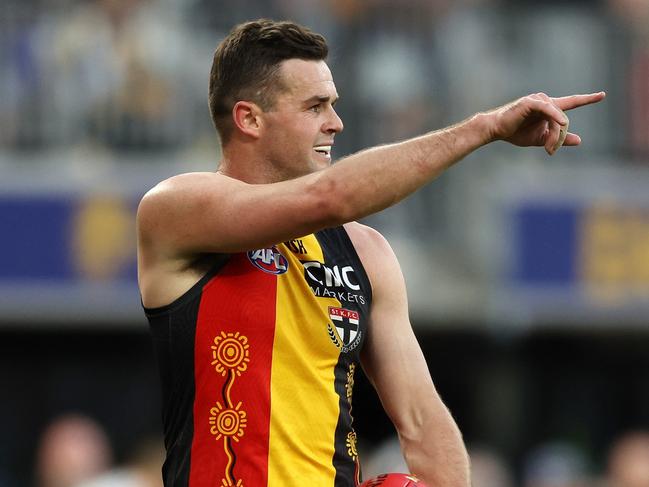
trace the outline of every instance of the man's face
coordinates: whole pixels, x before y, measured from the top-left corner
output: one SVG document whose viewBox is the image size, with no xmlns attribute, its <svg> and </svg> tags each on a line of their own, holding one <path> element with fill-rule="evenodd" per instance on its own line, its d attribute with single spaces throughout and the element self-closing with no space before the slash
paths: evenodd
<svg viewBox="0 0 649 487">
<path fill-rule="evenodd" d="M 282 179 L 297 177 L 328 167 L 331 163 L 331 151 L 335 135 L 343 130 L 343 124 L 333 108 L 338 96 L 329 68 L 324 61 L 309 61 L 293 59 L 282 62 L 280 69 L 280 75 L 285 89 L 277 95 L 273 108 L 262 114 L 263 125 L 264 129 L 260 141 L 266 155 Z"/>
</svg>

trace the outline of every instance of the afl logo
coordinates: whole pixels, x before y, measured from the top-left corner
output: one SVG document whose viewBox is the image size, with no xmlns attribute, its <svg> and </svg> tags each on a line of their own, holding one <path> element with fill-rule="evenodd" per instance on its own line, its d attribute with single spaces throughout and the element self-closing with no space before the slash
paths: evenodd
<svg viewBox="0 0 649 487">
<path fill-rule="evenodd" d="M 247 252 L 247 256 L 249 260 L 254 266 L 263 271 L 270 274 L 279 275 L 285 273 L 288 269 L 288 261 L 275 246 L 269 248 L 256 250 Z"/>
</svg>

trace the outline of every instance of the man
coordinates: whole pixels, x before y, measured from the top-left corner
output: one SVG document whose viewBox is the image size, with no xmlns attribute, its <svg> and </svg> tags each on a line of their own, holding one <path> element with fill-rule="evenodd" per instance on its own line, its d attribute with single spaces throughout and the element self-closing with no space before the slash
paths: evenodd
<svg viewBox="0 0 649 487">
<path fill-rule="evenodd" d="M 262 20 L 237 26 L 217 48 L 211 73 L 209 99 L 211 113 L 222 143 L 223 157 L 216 173 L 181 174 L 161 183 L 144 196 L 138 211 L 139 284 L 156 345 L 162 377 L 167 458 L 163 471 L 165 486 L 354 486 L 360 479 L 355 433 L 352 428 L 351 402 L 354 374 L 360 362 L 399 433 L 402 450 L 411 471 L 431 486 L 468 487 L 468 459 L 459 430 L 437 394 L 409 322 L 405 286 L 397 259 L 382 235 L 353 221 L 388 207 L 434 179 L 439 173 L 482 145 L 500 139 L 520 145 L 543 145 L 551 155 L 561 143 L 579 145 L 579 136 L 566 133 L 566 110 L 602 100 L 604 93 L 552 99 L 544 94 L 530 95 L 491 112 L 479 114 L 455 126 L 400 143 L 365 150 L 331 165 L 331 148 L 343 125 L 334 108 L 338 95 L 326 59 L 327 47 L 323 37 L 293 23 Z"/>
</svg>

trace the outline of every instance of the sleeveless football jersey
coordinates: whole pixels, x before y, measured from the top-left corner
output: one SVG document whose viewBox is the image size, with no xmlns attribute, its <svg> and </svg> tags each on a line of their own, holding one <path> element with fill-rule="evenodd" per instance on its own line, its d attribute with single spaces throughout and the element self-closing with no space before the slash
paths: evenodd
<svg viewBox="0 0 649 487">
<path fill-rule="evenodd" d="M 358 485 L 360 475 L 355 433 L 352 427 L 352 390 L 360 353 L 367 331 L 371 294 L 369 279 L 343 226 L 263 249 L 216 257 L 215 265 L 194 287 L 170 305 L 145 311 L 151 327 L 162 380 L 163 418 L 167 456 L 163 469 L 165 487 L 305 487 L 346 487 Z"/>
</svg>

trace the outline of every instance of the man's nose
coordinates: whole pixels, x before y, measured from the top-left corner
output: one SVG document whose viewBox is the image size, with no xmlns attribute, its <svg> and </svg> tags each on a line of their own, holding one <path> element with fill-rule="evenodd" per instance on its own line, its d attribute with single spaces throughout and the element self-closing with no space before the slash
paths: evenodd
<svg viewBox="0 0 649 487">
<path fill-rule="evenodd" d="M 323 128 L 325 132 L 330 133 L 339 133 L 343 131 L 344 127 L 342 120 L 338 115 L 336 111 L 332 107 L 331 111 L 331 115 Z"/>
</svg>

